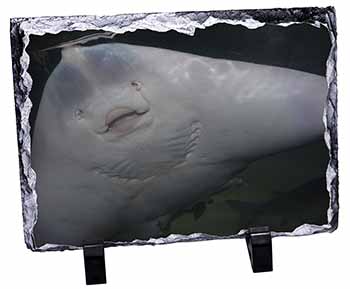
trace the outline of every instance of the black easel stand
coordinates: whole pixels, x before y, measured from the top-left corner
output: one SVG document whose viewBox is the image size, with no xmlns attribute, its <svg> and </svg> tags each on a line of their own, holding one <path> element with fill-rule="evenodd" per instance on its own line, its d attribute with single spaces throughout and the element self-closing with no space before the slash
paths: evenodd
<svg viewBox="0 0 350 289">
<path fill-rule="evenodd" d="M 252 268 L 254 273 L 273 271 L 272 254 L 272 239 L 269 227 L 252 227 L 254 228 L 249 228 L 246 234 L 246 241 L 247 245 Z M 106 284 L 105 256 L 104 258 L 104 247 L 103 243 L 98 244 L 84 245 L 83 248 L 85 269 L 86 283 L 87 285 Z"/>
<path fill-rule="evenodd" d="M 96 244 L 94 245 L 87 245 L 83 246 L 84 259 L 85 269 L 86 283 L 87 285 L 104 284 L 106 283 L 105 259 L 104 254 L 104 244 Z"/>
<path fill-rule="evenodd" d="M 246 241 L 252 268 L 254 273 L 273 271 L 272 252 L 272 241 L 271 232 L 269 227 L 255 227 L 253 228 L 249 228 L 246 234 Z"/>
</svg>

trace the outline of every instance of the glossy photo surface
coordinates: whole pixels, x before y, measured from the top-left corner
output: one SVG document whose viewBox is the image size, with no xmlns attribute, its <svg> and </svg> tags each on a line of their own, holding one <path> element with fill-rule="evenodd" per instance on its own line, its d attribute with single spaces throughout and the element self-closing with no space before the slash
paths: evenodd
<svg viewBox="0 0 350 289">
<path fill-rule="evenodd" d="M 286 27 L 269 24 L 252 30 L 240 25 L 217 24 L 204 29 L 197 29 L 193 37 L 173 31 L 161 32 L 142 30 L 107 37 L 105 32 L 96 30 L 64 32 L 32 36 L 26 50 L 31 60 L 28 71 L 34 82 L 29 96 L 33 104 L 30 116 L 31 132 L 31 163 L 36 176 L 36 188 L 38 207 L 38 218 L 33 231 L 36 246 L 55 244 L 80 246 L 92 240 L 127 241 L 166 237 L 172 234 L 186 235 L 197 233 L 219 236 L 233 235 L 249 227 L 266 226 L 277 232 L 291 232 L 303 224 L 326 225 L 329 196 L 326 187 L 326 171 L 330 156 L 324 140 L 325 125 L 323 119 L 327 96 L 326 63 L 331 47 L 328 30 L 324 26 L 317 27 L 306 24 L 294 24 Z"/>
</svg>

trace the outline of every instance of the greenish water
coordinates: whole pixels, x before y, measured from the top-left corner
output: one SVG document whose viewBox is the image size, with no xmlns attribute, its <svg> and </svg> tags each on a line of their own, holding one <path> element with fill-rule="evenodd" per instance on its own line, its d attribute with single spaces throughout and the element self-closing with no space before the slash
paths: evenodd
<svg viewBox="0 0 350 289">
<path fill-rule="evenodd" d="M 253 226 L 270 226 L 273 231 L 292 231 L 297 227 L 306 223 L 321 225 L 327 223 L 327 213 L 329 198 L 326 188 L 326 180 L 325 175 L 328 162 L 328 151 L 323 141 L 323 140 L 289 151 L 270 156 L 252 163 L 249 167 L 238 175 L 232 182 L 232 186 L 224 192 L 214 195 L 206 201 L 202 201 L 191 208 L 177 215 L 163 233 L 186 234 L 197 232 L 224 236 L 237 233 L 242 229 Z"/>
</svg>

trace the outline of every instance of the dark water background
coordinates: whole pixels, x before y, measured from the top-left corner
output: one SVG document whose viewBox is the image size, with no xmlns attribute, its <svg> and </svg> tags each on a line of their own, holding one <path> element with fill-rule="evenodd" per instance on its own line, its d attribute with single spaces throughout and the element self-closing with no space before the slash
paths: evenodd
<svg viewBox="0 0 350 289">
<path fill-rule="evenodd" d="M 234 179 L 231 188 L 208 199 L 200 201 L 194 206 L 177 213 L 169 223 L 162 225 L 162 234 L 154 237 L 166 236 L 171 233 L 186 234 L 198 232 L 220 235 L 228 235 L 236 233 L 242 229 L 253 226 L 268 225 L 275 231 L 291 231 L 303 223 L 318 224 L 327 224 L 327 212 L 329 200 L 325 176 L 328 160 L 328 151 L 322 138 L 313 143 L 256 161 Z M 331 46 L 327 29 L 323 27 L 318 28 L 305 24 L 297 24 L 286 27 L 271 25 L 266 25 L 260 28 L 251 30 L 239 25 L 218 24 L 203 30 L 197 29 L 194 36 L 183 35 L 174 31 L 160 33 L 147 30 L 140 30 L 116 36 L 112 39 L 101 39 L 88 42 L 85 46 L 108 42 L 119 42 L 164 48 L 212 57 L 229 59 L 290 68 L 325 76 L 327 57 Z M 29 72 L 33 79 L 33 87 L 30 95 L 33 105 L 30 122 L 33 129 L 44 86 L 49 76 L 61 59 L 61 49 L 46 49 L 77 38 L 100 32 L 98 31 L 73 32 L 62 32 L 56 35 L 31 36 L 27 51 L 30 56 Z"/>
</svg>

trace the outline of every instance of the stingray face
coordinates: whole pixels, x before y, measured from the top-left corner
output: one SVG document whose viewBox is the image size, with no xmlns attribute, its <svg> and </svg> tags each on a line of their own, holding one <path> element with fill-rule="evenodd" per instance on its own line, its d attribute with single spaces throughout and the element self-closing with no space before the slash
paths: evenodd
<svg viewBox="0 0 350 289">
<path fill-rule="evenodd" d="M 144 179 L 161 173 L 185 161 L 188 154 L 192 151 L 197 140 L 196 133 L 199 127 L 191 115 L 188 104 L 183 102 L 177 95 L 169 91 L 166 80 L 157 75 L 156 63 L 151 65 L 145 64 L 135 52 L 131 53 L 125 45 L 106 44 L 89 47 L 75 47 L 63 49 L 62 60 L 51 76 L 45 89 L 44 96 L 39 112 L 46 113 L 50 110 L 44 105 L 48 102 L 55 112 L 47 116 L 58 124 L 55 132 L 59 138 L 63 139 L 72 159 L 84 167 L 95 170 L 104 175 L 121 179 Z M 49 126 L 47 120 L 39 120 L 42 126 L 46 126 L 46 131 L 52 130 L 52 125 Z"/>
<path fill-rule="evenodd" d="M 127 62 L 122 55 L 115 55 L 112 50 L 102 49 L 98 46 L 95 48 L 84 48 L 74 47 L 63 50 L 62 60 L 55 72 L 52 81 L 55 85 L 58 92 L 55 100 L 62 113 L 64 120 L 68 120 L 68 123 L 74 126 L 70 121 L 79 123 L 95 133 L 103 135 L 106 140 L 111 139 L 122 139 L 122 137 L 131 133 L 140 127 L 151 123 L 152 119 L 148 113 L 150 110 L 150 105 L 143 95 L 142 84 L 139 80 L 134 79 L 132 64 Z"/>
</svg>

